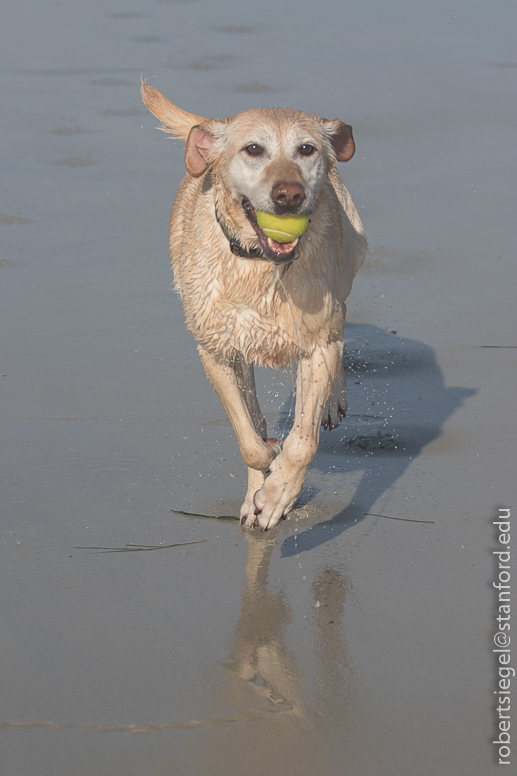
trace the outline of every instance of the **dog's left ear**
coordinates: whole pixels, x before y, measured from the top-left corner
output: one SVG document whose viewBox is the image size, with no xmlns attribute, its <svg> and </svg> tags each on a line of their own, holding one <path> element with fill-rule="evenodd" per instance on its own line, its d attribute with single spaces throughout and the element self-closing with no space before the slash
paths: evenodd
<svg viewBox="0 0 517 776">
<path fill-rule="evenodd" d="M 355 152 L 355 145 L 351 126 L 346 124 L 338 119 L 330 120 L 320 118 L 319 120 L 322 124 L 336 156 L 337 161 L 345 162 L 351 159 Z"/>
</svg>

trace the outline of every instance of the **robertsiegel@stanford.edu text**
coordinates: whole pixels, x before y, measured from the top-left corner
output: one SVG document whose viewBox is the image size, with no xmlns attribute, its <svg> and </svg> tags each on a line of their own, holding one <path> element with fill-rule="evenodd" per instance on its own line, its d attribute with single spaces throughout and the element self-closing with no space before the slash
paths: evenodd
<svg viewBox="0 0 517 776">
<path fill-rule="evenodd" d="M 498 591 L 496 620 L 498 629 L 493 638 L 495 646 L 493 651 L 497 656 L 497 688 L 494 692 L 497 696 L 497 725 L 498 737 L 493 742 L 498 748 L 498 765 L 510 765 L 511 691 L 511 678 L 515 677 L 515 669 L 510 666 L 511 659 L 510 644 L 510 537 L 510 509 L 500 508 L 498 517 L 493 523 L 498 529 L 498 538 L 499 548 L 492 553 L 499 559 L 497 569 L 498 573 L 497 580 L 493 582 L 493 587 Z"/>
</svg>

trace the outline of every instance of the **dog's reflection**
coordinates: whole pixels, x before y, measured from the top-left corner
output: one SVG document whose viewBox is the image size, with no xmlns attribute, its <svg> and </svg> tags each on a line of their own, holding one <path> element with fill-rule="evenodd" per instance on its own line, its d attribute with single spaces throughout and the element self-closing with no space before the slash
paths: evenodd
<svg viewBox="0 0 517 776">
<path fill-rule="evenodd" d="M 251 773 L 276 773 L 280 762 L 286 757 L 292 772 L 302 776 L 322 772 L 329 776 L 342 776 L 344 757 L 351 772 L 364 773 L 365 739 L 373 741 L 379 730 L 379 722 L 374 703 L 369 701 L 369 691 L 361 681 L 349 651 L 346 636 L 346 619 L 350 604 L 357 605 L 351 580 L 343 569 L 328 560 L 315 570 L 292 571 L 286 577 L 278 535 L 243 529 L 248 543 L 248 554 L 240 600 L 240 613 L 227 642 L 226 659 L 211 667 L 210 696 L 215 718 L 222 713 L 222 723 L 210 727 L 210 772 L 217 776 L 237 771 L 236 763 Z M 383 767 L 371 742 L 367 755 L 379 774 Z M 200 752 L 194 752 L 198 772 L 206 767 L 207 757 Z M 292 595 L 281 589 L 280 572 L 285 580 L 285 587 L 296 582 Z"/>
<path fill-rule="evenodd" d="M 294 655 L 285 643 L 285 627 L 292 619 L 291 610 L 282 592 L 271 590 L 268 586 L 268 574 L 271 555 L 277 542 L 276 535 L 246 531 L 248 546 L 248 554 L 245 572 L 246 580 L 241 596 L 241 613 L 230 643 L 228 667 L 242 679 L 252 683 L 258 693 L 266 698 L 277 707 L 299 714 L 301 707 L 298 671 Z"/>
<path fill-rule="evenodd" d="M 248 543 L 248 554 L 245 572 L 245 585 L 242 591 L 240 616 L 229 643 L 229 659 L 225 666 L 239 677 L 252 685 L 257 694 L 265 698 L 279 710 L 284 710 L 301 719 L 309 714 L 314 724 L 314 715 L 327 714 L 342 706 L 347 706 L 347 716 L 355 702 L 355 673 L 348 656 L 343 626 L 346 599 L 353 589 L 350 580 L 337 568 L 326 566 L 319 570 L 314 577 L 310 596 L 311 612 L 308 621 L 308 634 L 311 638 L 310 657 L 306 654 L 298 661 L 293 651 L 286 643 L 286 629 L 293 620 L 293 613 L 284 591 L 268 580 L 271 557 L 277 541 L 277 537 L 262 533 L 247 531 L 246 535 Z M 305 657 L 310 661 L 306 666 Z"/>
</svg>

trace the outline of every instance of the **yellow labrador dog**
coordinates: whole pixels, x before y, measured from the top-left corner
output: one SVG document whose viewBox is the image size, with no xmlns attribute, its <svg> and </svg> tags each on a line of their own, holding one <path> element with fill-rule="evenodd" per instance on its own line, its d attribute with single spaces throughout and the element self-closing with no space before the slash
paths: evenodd
<svg viewBox="0 0 517 776">
<path fill-rule="evenodd" d="M 208 119 L 181 110 L 146 82 L 141 83 L 144 104 L 163 124 L 162 129 L 186 141 L 185 162 L 187 172 L 179 187 L 170 219 L 170 246 L 176 286 L 181 294 L 187 326 L 195 337 L 204 367 L 236 432 L 243 460 L 248 467 L 248 487 L 240 515 L 242 524 L 268 530 L 275 526 L 293 507 L 318 446 L 320 425 L 331 429 L 338 426 L 346 411 L 346 379 L 342 362 L 345 302 L 366 250 L 364 230 L 354 204 L 337 171 L 336 161 L 349 161 L 355 150 L 351 127 L 338 120 L 328 120 L 289 109 L 252 109 L 222 120 Z M 298 360 L 295 415 L 292 429 L 283 443 L 267 437 L 266 423 L 256 397 L 253 363 L 279 368 Z M 288 242 L 277 242 L 258 225 L 257 213 L 311 217 L 306 232 Z"/>
</svg>

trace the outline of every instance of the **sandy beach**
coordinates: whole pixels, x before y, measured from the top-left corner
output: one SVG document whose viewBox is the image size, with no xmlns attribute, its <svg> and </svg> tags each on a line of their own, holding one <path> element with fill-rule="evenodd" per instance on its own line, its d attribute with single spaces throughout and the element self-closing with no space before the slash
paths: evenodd
<svg viewBox="0 0 517 776">
<path fill-rule="evenodd" d="M 22 0 L 4 9 L 1 36 L 3 183 L 0 201 L 1 458 L 0 507 L 2 594 L 0 728 L 2 776 L 256 776 L 484 776 L 499 773 L 498 653 L 493 652 L 498 623 L 498 509 L 513 509 L 515 492 L 516 268 L 515 253 L 515 4 L 439 0 L 428 7 L 401 0 L 314 4 L 193 0 L 107 0 L 103 3 Z M 184 170 L 183 143 L 167 138 L 139 100 L 140 75 L 184 110 L 219 119 L 247 108 L 276 105 L 343 120 L 353 125 L 357 155 L 339 169 L 364 221 L 370 247 L 347 304 L 346 350 L 349 414 L 337 430 L 324 432 L 296 508 L 277 530 L 264 534 L 241 527 L 236 519 L 246 488 L 246 472 L 232 428 L 204 372 L 174 287 L 167 247 L 167 218 Z M 293 370 L 257 370 L 259 395 L 274 437 L 285 433 L 293 414 Z M 517 678 L 507 692 L 517 706 Z"/>
</svg>

